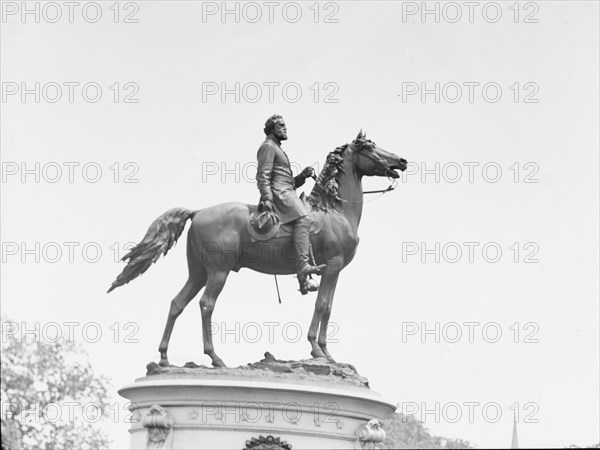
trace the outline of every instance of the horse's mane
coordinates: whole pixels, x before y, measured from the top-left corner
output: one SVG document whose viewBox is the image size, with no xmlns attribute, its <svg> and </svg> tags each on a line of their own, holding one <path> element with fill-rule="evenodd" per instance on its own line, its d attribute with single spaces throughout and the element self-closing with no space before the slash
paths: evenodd
<svg viewBox="0 0 600 450">
<path fill-rule="evenodd" d="M 342 201 L 339 195 L 338 177 L 343 171 L 343 155 L 349 144 L 345 144 L 329 153 L 326 159 L 325 165 L 318 177 L 309 197 L 306 199 L 313 208 L 325 211 L 335 208 L 340 205 Z"/>
</svg>

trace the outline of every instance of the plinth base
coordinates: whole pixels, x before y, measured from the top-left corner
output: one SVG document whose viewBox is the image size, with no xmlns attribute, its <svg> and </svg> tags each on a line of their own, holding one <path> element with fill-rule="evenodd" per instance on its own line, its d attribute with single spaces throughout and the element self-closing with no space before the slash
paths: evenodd
<svg viewBox="0 0 600 450">
<path fill-rule="evenodd" d="M 162 369 L 162 373 L 147 376 L 121 389 L 119 393 L 132 402 L 133 423 L 130 429 L 132 449 L 156 448 L 173 449 L 334 449 L 377 448 L 386 436 L 378 423 L 395 410 L 394 406 L 384 401 L 367 387 L 358 385 L 341 371 L 335 371 L 336 375 L 319 375 L 313 372 L 301 373 L 279 373 L 267 369 L 241 367 L 237 369 L 180 368 Z M 343 367 L 346 371 L 349 365 L 319 364 L 309 360 L 308 365 Z M 303 362 L 289 362 L 297 365 Z"/>
</svg>

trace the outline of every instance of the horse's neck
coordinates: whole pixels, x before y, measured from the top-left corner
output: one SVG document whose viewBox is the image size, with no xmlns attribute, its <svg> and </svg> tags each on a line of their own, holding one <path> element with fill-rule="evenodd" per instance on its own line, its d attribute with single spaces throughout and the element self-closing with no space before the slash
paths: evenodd
<svg viewBox="0 0 600 450">
<path fill-rule="evenodd" d="M 338 178 L 338 189 L 339 195 L 342 200 L 341 208 L 341 212 L 346 218 L 356 231 L 359 225 L 362 213 L 363 201 L 362 177 L 357 174 L 351 157 L 344 160 L 343 168 L 345 172 Z"/>
</svg>

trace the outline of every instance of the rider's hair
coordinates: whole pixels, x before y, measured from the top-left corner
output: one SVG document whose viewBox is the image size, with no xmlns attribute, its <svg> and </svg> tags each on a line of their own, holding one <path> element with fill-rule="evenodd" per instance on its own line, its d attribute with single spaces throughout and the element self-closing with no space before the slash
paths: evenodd
<svg viewBox="0 0 600 450">
<path fill-rule="evenodd" d="M 275 126 L 275 122 L 279 119 L 283 119 L 284 118 L 280 115 L 276 115 L 276 114 L 268 118 L 266 122 L 265 123 L 264 131 L 265 135 L 269 135 L 273 130 Z"/>
</svg>

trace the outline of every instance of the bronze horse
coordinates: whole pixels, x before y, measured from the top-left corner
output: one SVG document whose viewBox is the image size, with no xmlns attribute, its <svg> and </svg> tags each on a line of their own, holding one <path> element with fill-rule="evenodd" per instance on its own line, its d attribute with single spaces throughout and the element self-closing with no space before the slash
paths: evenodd
<svg viewBox="0 0 600 450">
<path fill-rule="evenodd" d="M 291 236 L 281 233 L 265 243 L 252 240 L 247 228 L 248 219 L 258 208 L 253 205 L 230 202 L 195 211 L 179 207 L 168 211 L 153 222 L 142 241 L 122 258 L 128 264 L 111 286 L 108 292 L 130 281 L 143 273 L 173 246 L 181 234 L 188 219 L 192 220 L 188 234 L 187 253 L 189 276 L 184 286 L 172 301 L 163 336 L 159 346 L 160 365 L 168 366 L 167 349 L 175 321 L 192 299 L 205 287 L 200 302 L 202 321 L 204 353 L 210 356 L 214 367 L 226 366 L 214 350 L 210 325 L 215 304 L 230 272 L 245 267 L 266 274 L 295 274 L 295 260 L 290 254 Z M 327 348 L 326 340 L 334 293 L 340 271 L 353 260 L 359 240 L 357 232 L 361 217 L 363 204 L 362 176 L 384 176 L 395 179 L 399 177 L 396 169 L 404 171 L 408 161 L 378 147 L 361 132 L 353 142 L 337 148 L 328 155 L 326 162 L 307 201 L 311 208 L 312 221 L 319 225 L 318 233 L 312 233 L 310 238 L 316 264 L 326 264 L 318 292 L 314 312 L 308 334 L 308 339 L 312 347 L 311 355 L 316 358 L 323 357 L 333 360 Z"/>
</svg>

